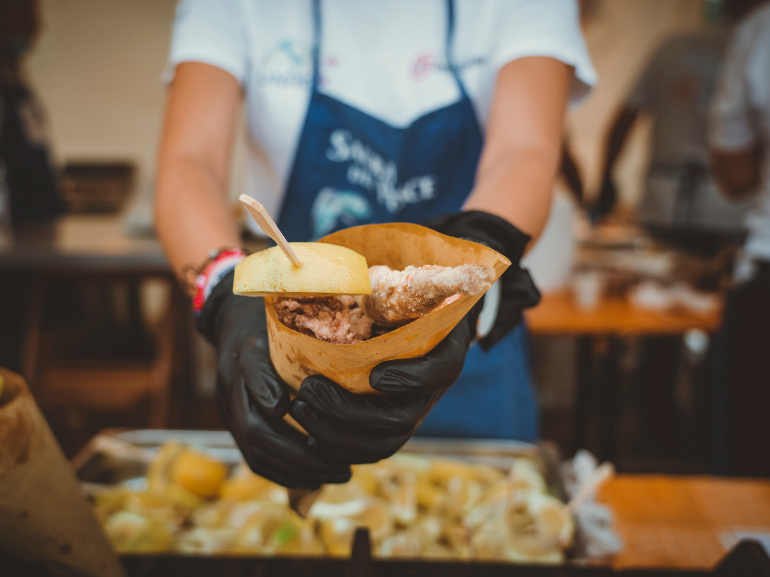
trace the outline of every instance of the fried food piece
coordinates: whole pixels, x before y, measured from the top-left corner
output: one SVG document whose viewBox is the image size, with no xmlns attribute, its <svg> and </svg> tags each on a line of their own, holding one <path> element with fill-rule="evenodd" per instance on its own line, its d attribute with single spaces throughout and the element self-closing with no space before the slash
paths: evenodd
<svg viewBox="0 0 770 577">
<path fill-rule="evenodd" d="M 210 498 L 217 496 L 221 487 L 229 475 L 227 468 L 223 463 L 205 453 L 188 448 L 179 455 L 172 467 L 171 476 L 172 482 L 192 493 L 201 497 Z"/>
<path fill-rule="evenodd" d="M 373 320 L 368 317 L 352 296 L 336 296 L 334 297 L 303 297 L 279 299 L 274 304 L 274 309 L 279 319 L 285 326 L 302 333 L 335 344 L 355 344 L 371 337 Z"/>
<path fill-rule="evenodd" d="M 151 514 L 142 514 L 130 511 L 121 510 L 108 517 L 104 522 L 104 529 L 118 552 L 125 553 L 158 553 L 168 551 L 171 547 L 176 528 L 173 523 L 159 515 Z"/>
<path fill-rule="evenodd" d="M 355 465 L 350 483 L 327 485 L 309 512 L 308 520 L 300 519 L 289 507 L 286 489 L 252 473 L 242 462 L 222 485 L 214 475 L 219 494 L 209 501 L 177 484 L 188 484 L 176 467 L 185 454 L 196 456 L 189 471 L 213 471 L 210 458 L 181 443 L 171 442 L 162 446 L 148 472 L 146 491 L 121 486 L 97 493 L 94 497 L 99 518 L 119 552 L 160 553 L 173 551 L 198 555 L 316 555 L 349 556 L 355 527 L 369 527 L 373 550 L 378 557 L 453 559 L 480 559 L 490 561 L 541 563 L 559 563 L 574 539 L 575 524 L 569 507 L 548 493 L 540 464 L 523 456 L 515 460 L 508 474 L 489 466 L 445 458 L 427 458 L 402 452 L 375 464 Z"/>
<path fill-rule="evenodd" d="M 378 325 L 389 326 L 398 326 L 425 315 L 440 306 L 446 299 L 455 295 L 475 295 L 486 291 L 495 279 L 494 269 L 480 265 L 463 265 L 455 267 L 445 267 L 429 265 L 419 267 L 409 266 L 402 271 L 396 271 L 381 265 L 369 268 L 372 293 L 363 297 L 367 313 Z"/>
<path fill-rule="evenodd" d="M 231 476 L 222 486 L 220 490 L 220 499 L 241 501 L 252 500 L 258 500 L 282 503 L 288 503 L 288 496 L 285 488 L 275 483 L 255 474 L 242 462 L 234 471 Z"/>
<path fill-rule="evenodd" d="M 498 507 L 487 520 L 475 530 L 471 543 L 473 556 L 481 559 L 536 563 L 557 563 L 563 561 L 563 551 L 571 543 L 574 533 L 574 523 L 566 505 L 554 497 L 530 490 L 516 496 L 513 502 L 506 506 Z"/>
</svg>

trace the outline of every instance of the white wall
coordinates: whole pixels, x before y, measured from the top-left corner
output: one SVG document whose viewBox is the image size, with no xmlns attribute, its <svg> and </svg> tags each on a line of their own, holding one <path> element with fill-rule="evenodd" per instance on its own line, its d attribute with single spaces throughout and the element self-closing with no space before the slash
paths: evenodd
<svg viewBox="0 0 770 577">
<path fill-rule="evenodd" d="M 164 103 L 164 88 L 160 79 L 167 53 L 176 0 L 43 0 L 45 25 L 43 34 L 28 64 L 29 75 L 48 113 L 55 153 L 60 163 L 70 159 L 103 159 L 124 158 L 134 160 L 140 168 L 140 187 L 146 188 L 151 178 Z"/>
</svg>

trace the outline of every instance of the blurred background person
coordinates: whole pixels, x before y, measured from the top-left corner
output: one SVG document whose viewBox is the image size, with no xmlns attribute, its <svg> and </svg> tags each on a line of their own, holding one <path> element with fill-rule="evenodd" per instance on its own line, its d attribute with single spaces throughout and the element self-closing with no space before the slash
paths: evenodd
<svg viewBox="0 0 770 577">
<path fill-rule="evenodd" d="M 749 203 L 731 203 L 720 195 L 709 168 L 707 142 L 707 123 L 708 111 L 732 25 L 761 0 L 726 0 L 722 3 L 704 2 L 704 12 L 710 23 L 702 29 L 681 32 L 667 38 L 653 54 L 614 120 L 606 140 L 600 194 L 590 210 L 594 219 L 602 218 L 613 210 L 618 196 L 612 175 L 628 136 L 641 116 L 650 116 L 653 122 L 650 143 L 650 159 L 643 194 L 634 216 L 637 222 L 657 235 L 684 243 L 687 248 L 714 250 L 739 237 L 745 229 L 743 219 Z"/>
<path fill-rule="evenodd" d="M 24 70 L 25 57 L 29 54 L 41 31 L 41 17 L 38 2 L 34 0 L 3 0 L 0 4 L 0 243 L 9 239 L 12 225 L 46 222 L 64 212 L 65 206 L 60 194 L 57 170 L 52 160 L 46 136 L 44 112 L 25 77 Z M 28 298 L 29 286 L 26 281 L 18 282 L 0 283 L 0 365 L 17 369 L 23 332 L 25 304 Z"/>
<path fill-rule="evenodd" d="M 747 218 L 748 235 L 735 269 L 735 287 L 728 296 L 724 325 L 726 353 L 726 386 L 720 399 L 727 416 L 727 468 L 733 474 L 770 476 L 770 430 L 767 413 L 770 402 L 770 226 L 770 3 L 764 2 L 740 23 L 729 46 L 711 110 L 710 142 L 712 169 L 720 189 L 727 199 L 738 201 L 751 198 L 752 206 Z"/>
<path fill-rule="evenodd" d="M 721 65 L 733 25 L 760 0 L 726 0 L 722 3 L 703 2 L 707 23 L 703 28 L 676 33 L 664 40 L 650 58 L 613 121 L 604 146 L 604 160 L 600 193 L 588 211 L 592 220 L 600 220 L 614 211 L 618 197 L 613 174 L 628 137 L 641 118 L 651 117 L 650 160 L 641 198 L 632 216 L 633 220 L 655 236 L 689 251 L 711 256 L 725 247 L 737 244 L 745 233 L 744 218 L 751 202 L 730 202 L 719 193 L 708 159 L 708 108 L 715 90 Z M 645 450 L 674 451 L 678 447 L 680 411 L 675 389 L 683 343 L 681 336 L 645 337 L 641 344 L 639 361 L 633 375 L 634 388 L 638 391 L 642 446 Z"/>
<path fill-rule="evenodd" d="M 59 193 L 58 176 L 50 154 L 46 136 L 44 113 L 24 75 L 24 58 L 31 50 L 41 31 L 41 18 L 38 2 L 34 0 L 4 0 L 0 5 L 0 181 L 0 189 L 6 189 L 9 197 L 10 222 L 17 223 L 44 220 L 64 213 L 64 203 Z"/>
</svg>

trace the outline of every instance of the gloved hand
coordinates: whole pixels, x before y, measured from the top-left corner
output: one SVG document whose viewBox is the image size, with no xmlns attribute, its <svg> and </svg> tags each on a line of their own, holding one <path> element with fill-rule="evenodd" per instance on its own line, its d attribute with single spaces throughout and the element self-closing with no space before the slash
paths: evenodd
<svg viewBox="0 0 770 577">
<path fill-rule="evenodd" d="M 343 483 L 351 477 L 347 464 L 332 463 L 321 455 L 310 439 L 283 420 L 290 406 L 290 389 L 277 374 L 270 360 L 264 303 L 262 298 L 235 295 L 232 291 L 234 272 L 229 272 L 212 290 L 197 320 L 198 329 L 218 348 L 217 401 L 220 413 L 252 471 L 288 488 L 314 489 L 325 483 Z"/>
<path fill-rule="evenodd" d="M 463 318 L 441 343 L 423 357 L 382 362 L 372 370 L 369 377 L 370 387 L 385 395 L 351 393 L 329 379 L 319 375 L 307 377 L 302 383 L 298 396 L 292 401 L 290 414 L 312 436 L 320 452 L 332 462 L 343 464 L 372 463 L 392 455 L 408 440 L 433 406 L 460 374 L 468 348 L 475 335 L 475 322 L 470 315 Z"/>
<path fill-rule="evenodd" d="M 538 303 L 540 299 L 540 294 L 527 271 L 519 265 L 526 246 L 531 238 L 504 219 L 482 211 L 466 211 L 433 219 L 423 225 L 444 234 L 484 244 L 508 258 L 512 263 L 498 281 L 501 285 L 499 309 L 495 323 L 489 333 L 479 341 L 483 349 L 488 350 L 520 322 L 523 310 Z M 474 321 L 473 326 L 474 337 L 476 325 Z M 478 309 L 472 313 L 478 315 Z"/>
<path fill-rule="evenodd" d="M 375 367 L 370 374 L 370 387 L 386 395 L 355 395 L 323 376 L 310 376 L 303 381 L 299 394 L 292 403 L 290 413 L 313 437 L 320 451 L 332 461 L 347 464 L 374 462 L 390 456 L 408 440 L 432 407 L 460 374 L 468 348 L 476 335 L 476 323 L 481 307 L 481 300 L 438 346 L 423 357 L 413 359 L 386 361 Z M 489 335 L 481 341 L 485 348 L 491 346 L 519 322 L 522 309 L 537 303 L 539 294 L 528 273 L 518 265 L 529 237 L 501 218 L 483 212 L 473 211 L 436 219 L 427 225 L 442 233 L 481 242 L 503 254 L 512 261 L 512 266 L 503 274 L 500 310 L 497 321 Z"/>
</svg>

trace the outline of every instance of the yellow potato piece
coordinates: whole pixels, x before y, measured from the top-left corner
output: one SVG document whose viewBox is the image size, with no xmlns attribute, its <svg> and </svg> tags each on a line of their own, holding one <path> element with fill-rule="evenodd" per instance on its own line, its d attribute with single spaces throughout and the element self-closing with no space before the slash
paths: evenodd
<svg viewBox="0 0 770 577">
<path fill-rule="evenodd" d="M 466 479 L 474 479 L 476 474 L 472 466 L 459 461 L 448 459 L 439 458 L 431 461 L 431 477 L 434 482 L 445 488 L 452 479 L 458 477 Z"/>
<path fill-rule="evenodd" d="M 346 517 L 338 517 L 319 520 L 318 524 L 319 530 L 319 536 L 325 547 L 329 555 L 336 557 L 348 557 L 351 551 L 352 539 L 357 523 Z"/>
<path fill-rule="evenodd" d="M 555 541 L 564 546 L 570 544 L 574 535 L 574 522 L 570 513 L 565 504 L 554 497 L 546 494 L 532 492 L 526 496 L 527 506 L 530 513 L 534 518 L 538 534 L 542 536 L 544 542 L 551 543 Z"/>
<path fill-rule="evenodd" d="M 371 294 L 371 289 L 366 258 L 358 253 L 345 247 L 323 243 L 290 243 L 302 263 L 301 267 L 294 267 L 278 246 L 251 255 L 236 266 L 233 293 L 249 296 L 316 296 L 340 294 L 350 295 Z"/>
<path fill-rule="evenodd" d="M 188 449 L 182 452 L 177 458 L 173 466 L 172 477 L 173 483 L 194 494 L 204 497 L 215 497 L 228 476 L 228 471 L 225 465 L 207 454 Z"/>
<path fill-rule="evenodd" d="M 418 481 L 416 492 L 417 505 L 429 511 L 433 511 L 437 506 L 441 504 L 445 496 L 444 490 L 437 485 L 429 481 Z"/>
<path fill-rule="evenodd" d="M 165 490 L 170 480 L 172 468 L 178 456 L 188 449 L 185 444 L 177 441 L 168 441 L 161 446 L 150 464 L 146 475 L 148 486 L 148 491 L 154 493 L 162 494 Z"/>
<path fill-rule="evenodd" d="M 285 488 L 275 483 L 255 474 L 242 462 L 235 470 L 230 477 L 221 487 L 219 497 L 223 499 L 243 501 L 248 500 L 260 500 L 273 501 L 277 499 L 283 500 L 288 499 Z"/>
<path fill-rule="evenodd" d="M 146 516 L 127 511 L 121 511 L 110 516 L 104 523 L 105 529 L 117 551 L 124 553 L 158 553 L 168 551 L 172 543 L 174 527 L 171 523 L 161 517 L 153 516 Z"/>
</svg>

